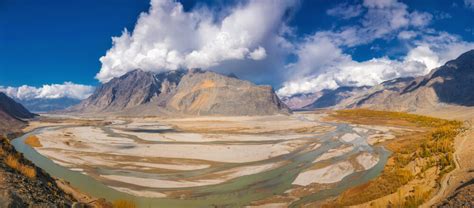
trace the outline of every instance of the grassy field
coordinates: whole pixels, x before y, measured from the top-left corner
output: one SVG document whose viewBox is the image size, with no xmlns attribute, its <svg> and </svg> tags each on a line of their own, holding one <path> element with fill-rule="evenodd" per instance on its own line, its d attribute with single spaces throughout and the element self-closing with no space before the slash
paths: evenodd
<svg viewBox="0 0 474 208">
<path fill-rule="evenodd" d="M 398 135 L 396 139 L 384 143 L 383 145 L 393 153 L 380 176 L 366 184 L 354 187 L 346 191 L 335 200 L 325 205 L 327 207 L 336 207 L 356 205 L 371 201 L 387 195 L 401 193 L 400 188 L 412 181 L 422 178 L 427 170 L 435 168 L 437 175 L 436 179 L 438 183 L 443 175 L 451 171 L 456 167 L 453 158 L 454 146 L 453 148 L 454 139 L 463 129 L 463 122 L 440 119 L 429 117 L 397 112 L 376 111 L 361 109 L 355 110 L 343 110 L 335 112 L 331 117 L 336 120 L 358 124 L 394 126 L 399 126 L 414 128 L 423 130 L 402 135 Z M 433 188 L 421 186 L 417 186 L 408 194 L 399 194 L 399 198 L 396 202 L 392 202 L 391 206 L 412 207 L 416 207 L 428 199 L 432 192 Z M 414 161 L 418 161 L 415 165 L 422 171 L 415 174 L 409 167 L 413 167 Z"/>
</svg>

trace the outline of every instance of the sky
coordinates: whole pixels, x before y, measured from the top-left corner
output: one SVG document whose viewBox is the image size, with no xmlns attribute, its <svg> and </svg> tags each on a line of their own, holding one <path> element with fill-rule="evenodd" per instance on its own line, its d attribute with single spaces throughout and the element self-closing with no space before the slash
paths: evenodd
<svg viewBox="0 0 474 208">
<path fill-rule="evenodd" d="M 15 98 L 58 98 L 65 97 L 83 99 L 90 95 L 97 86 L 136 68 L 155 72 L 191 68 L 199 68 L 225 73 L 235 73 L 238 77 L 260 84 L 271 84 L 280 96 L 308 93 L 345 86 L 374 85 L 387 80 L 401 77 L 422 75 L 469 50 L 474 49 L 474 0 L 440 1 L 424 0 L 399 1 L 395 0 L 363 0 L 345 1 L 323 0 L 220 0 L 210 1 L 188 0 L 91 0 L 75 1 L 53 0 L 0 0 L 0 90 Z"/>
</svg>

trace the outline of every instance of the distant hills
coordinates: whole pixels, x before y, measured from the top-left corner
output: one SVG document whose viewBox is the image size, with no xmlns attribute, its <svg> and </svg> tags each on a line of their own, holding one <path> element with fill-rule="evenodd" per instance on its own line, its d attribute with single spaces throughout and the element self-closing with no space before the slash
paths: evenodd
<svg viewBox="0 0 474 208">
<path fill-rule="evenodd" d="M 291 111 L 278 97 L 270 86 L 259 86 L 232 76 L 228 76 L 209 71 L 203 71 L 198 69 L 169 71 L 156 74 L 137 69 L 110 81 L 98 87 L 90 97 L 67 111 L 74 113 L 99 113 L 125 115 L 172 115 L 256 115 L 287 114 Z"/>
<path fill-rule="evenodd" d="M 423 109 L 433 109 L 440 106 L 445 105 L 474 106 L 474 49 L 463 54 L 456 59 L 449 61 L 444 65 L 435 69 L 428 75 L 417 77 L 410 77 L 393 79 L 372 87 L 343 87 L 333 90 L 326 90 L 319 92 L 282 98 L 292 109 L 300 109 L 331 108 L 339 109 L 350 108 L 366 108 L 383 110 L 402 111 L 413 111 Z M 303 106 L 299 105 L 295 105 L 295 100 L 306 104 Z M 307 98 L 312 99 L 309 103 Z"/>
<path fill-rule="evenodd" d="M 62 98 L 43 98 L 21 99 L 15 99 L 15 101 L 21 104 L 30 111 L 32 112 L 39 113 L 50 112 L 54 111 L 63 110 L 75 105 L 79 104 L 82 100 L 73 98 L 64 97 Z"/>
<path fill-rule="evenodd" d="M 0 91 L 0 135 L 10 133 L 17 131 L 26 124 L 25 119 L 29 119 L 34 117 L 35 115 L 27 110 L 27 109 Z"/>
</svg>

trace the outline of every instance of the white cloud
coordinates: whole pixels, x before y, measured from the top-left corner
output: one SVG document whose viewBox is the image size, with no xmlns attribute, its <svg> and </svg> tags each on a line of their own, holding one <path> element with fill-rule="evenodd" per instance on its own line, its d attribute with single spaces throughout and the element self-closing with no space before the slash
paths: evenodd
<svg viewBox="0 0 474 208">
<path fill-rule="evenodd" d="M 113 37 L 113 47 L 107 51 L 106 55 L 100 58 L 102 67 L 96 78 L 103 82 L 124 74 L 129 71 L 138 68 L 148 71 L 155 71 L 174 70 L 182 67 L 187 68 L 192 68 L 196 67 L 207 68 L 217 65 L 224 61 L 250 59 L 259 60 L 265 58 L 267 53 L 262 43 L 273 36 L 277 36 L 282 24 L 282 19 L 286 10 L 293 5 L 294 1 L 273 0 L 267 1 L 251 0 L 244 4 L 240 4 L 229 10 L 229 13 L 221 19 L 207 9 L 199 9 L 185 12 L 181 3 L 171 0 L 152 0 L 150 10 L 141 14 L 132 32 L 124 31 L 120 37 Z"/>
<path fill-rule="evenodd" d="M 404 40 L 406 40 L 414 38 L 417 36 L 417 33 L 413 31 L 402 31 L 398 34 L 398 38 Z"/>
<path fill-rule="evenodd" d="M 0 91 L 6 93 L 8 96 L 22 100 L 25 100 L 38 98 L 51 99 L 60 98 L 64 98 L 85 99 L 93 93 L 94 87 L 86 85 L 75 84 L 71 82 L 66 82 L 63 84 L 58 84 L 44 85 L 41 87 L 34 87 L 25 85 L 18 87 L 4 87 L 0 86 Z"/>
<path fill-rule="evenodd" d="M 399 31 L 410 29 L 422 29 L 428 25 L 432 19 L 432 15 L 425 12 L 415 11 L 409 12 L 406 4 L 393 0 L 365 0 L 362 5 L 366 12 L 362 16 L 359 22 L 348 26 L 344 26 L 337 28 L 334 30 L 316 32 L 315 36 L 327 36 L 331 41 L 340 46 L 352 47 L 369 43 L 377 39 L 390 39 L 395 38 Z"/>
<path fill-rule="evenodd" d="M 363 11 L 362 6 L 358 5 L 350 5 L 346 3 L 342 3 L 344 4 L 340 4 L 335 7 L 328 10 L 327 11 L 326 13 L 331 16 L 339 17 L 343 19 L 351 19 L 351 18 L 359 16 Z"/>
<path fill-rule="evenodd" d="M 249 58 L 255 60 L 261 60 L 265 58 L 266 56 L 266 52 L 265 48 L 261 47 L 258 47 L 258 48 L 254 50 L 254 51 L 249 54 Z"/>
<path fill-rule="evenodd" d="M 364 0 L 363 2 L 364 6 L 371 8 L 385 8 L 391 6 L 396 3 L 396 0 Z"/>
</svg>

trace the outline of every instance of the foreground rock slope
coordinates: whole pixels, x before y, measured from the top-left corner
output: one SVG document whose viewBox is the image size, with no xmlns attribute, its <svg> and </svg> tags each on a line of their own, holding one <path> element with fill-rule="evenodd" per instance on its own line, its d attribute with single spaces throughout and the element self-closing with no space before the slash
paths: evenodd
<svg viewBox="0 0 474 208">
<path fill-rule="evenodd" d="M 46 208 L 53 207 L 71 207 L 72 203 L 74 199 L 59 188 L 54 179 L 41 169 L 34 167 L 36 166 L 19 155 L 6 138 L 0 137 L 0 207 L 42 207 Z M 34 169 L 34 175 L 27 176 L 22 173 L 16 168 L 9 165 L 5 162 L 7 157 L 15 157 L 19 164 Z"/>
<path fill-rule="evenodd" d="M 287 114 L 291 112 L 285 104 L 279 99 L 270 86 L 260 86 L 231 76 L 227 76 L 213 72 L 194 69 L 187 71 L 181 70 L 165 72 L 157 74 L 140 70 L 134 70 L 118 78 L 115 78 L 99 87 L 94 94 L 76 106 L 70 109 L 71 112 L 82 113 L 105 113 L 125 115 L 165 115 L 169 114 L 194 115 L 256 115 Z"/>
<path fill-rule="evenodd" d="M 35 116 L 20 104 L 16 103 L 14 100 L 0 92 L 0 185 L 0 207 L 70 207 L 73 199 L 62 191 L 56 184 L 55 180 L 42 170 L 38 168 L 15 150 L 8 139 L 3 136 L 12 136 L 20 134 L 23 127 L 27 124 L 25 119 L 29 119 Z"/>
</svg>

